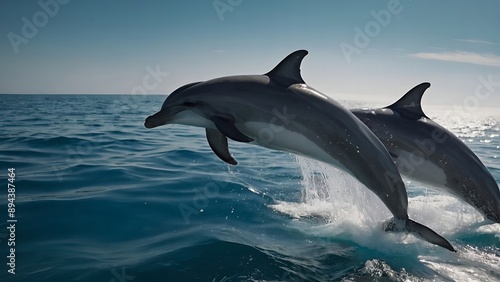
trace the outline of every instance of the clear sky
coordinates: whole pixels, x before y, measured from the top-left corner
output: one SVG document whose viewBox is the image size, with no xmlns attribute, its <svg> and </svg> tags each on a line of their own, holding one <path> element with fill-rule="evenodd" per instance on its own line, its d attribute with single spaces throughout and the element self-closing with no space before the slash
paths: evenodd
<svg viewBox="0 0 500 282">
<path fill-rule="evenodd" d="M 427 81 L 433 84 L 424 98 L 426 104 L 458 104 L 479 102 L 480 106 L 500 106 L 500 1 L 416 1 L 404 0 L 358 1 L 289 1 L 211 0 L 202 1 L 118 0 L 51 0 L 29 1 L 0 0 L 0 93 L 124 93 L 141 92 L 167 94 L 185 83 L 238 74 L 258 74 L 267 72 L 289 53 L 298 49 L 307 49 L 310 53 L 303 61 L 302 74 L 308 84 L 334 98 L 371 100 L 384 104 L 392 102 L 418 83 Z"/>
</svg>

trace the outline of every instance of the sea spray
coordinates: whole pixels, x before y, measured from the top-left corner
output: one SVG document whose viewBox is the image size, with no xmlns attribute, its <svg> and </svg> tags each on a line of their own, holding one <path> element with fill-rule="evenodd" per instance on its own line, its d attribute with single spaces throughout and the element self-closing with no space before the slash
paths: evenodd
<svg viewBox="0 0 500 282">
<path fill-rule="evenodd" d="M 315 219 L 316 225 L 302 228 L 310 230 L 319 236 L 334 236 L 338 239 L 344 239 L 352 241 L 362 246 L 388 253 L 401 252 L 398 244 L 412 244 L 414 249 L 432 247 L 421 243 L 419 239 L 404 233 L 394 234 L 382 232 L 382 226 L 384 221 L 392 217 L 391 213 L 377 196 L 349 174 L 332 167 L 324 163 L 297 156 L 296 160 L 302 176 L 301 184 L 302 188 L 302 196 L 299 203 L 287 202 L 279 202 L 271 208 L 297 219 Z M 426 187 L 414 183 L 410 186 L 408 182 L 413 198 L 409 198 L 409 206 L 408 210 L 410 218 L 432 227 L 435 231 L 449 235 L 474 223 L 482 220 L 481 216 L 471 208 L 450 196 L 428 191 Z M 325 224 L 317 225 L 318 220 Z"/>
<path fill-rule="evenodd" d="M 323 163 L 301 157 L 296 158 L 303 176 L 302 185 L 302 201 L 307 204 L 328 207 L 329 209 L 324 211 L 328 222 L 345 223 L 349 223 L 361 226 L 372 225 L 387 218 L 391 215 L 388 210 L 376 195 L 366 188 L 350 175 Z"/>
</svg>

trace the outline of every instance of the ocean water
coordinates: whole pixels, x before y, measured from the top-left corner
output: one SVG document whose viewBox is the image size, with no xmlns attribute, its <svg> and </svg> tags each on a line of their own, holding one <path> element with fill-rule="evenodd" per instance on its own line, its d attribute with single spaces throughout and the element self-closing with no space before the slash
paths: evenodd
<svg viewBox="0 0 500 282">
<path fill-rule="evenodd" d="M 201 128 L 174 125 L 150 129 L 143 128 L 144 118 L 158 110 L 165 99 L 161 96 L 83 95 L 0 95 L 1 130 L 0 143 L 0 221 L 0 281 L 354 281 L 500 281 L 500 224 L 487 223 L 476 211 L 455 199 L 414 182 L 407 181 L 410 217 L 430 227 L 448 239 L 459 252 L 453 253 L 408 235 L 382 233 L 380 224 L 391 215 L 378 198 L 351 177 L 327 165 L 289 154 L 229 141 L 230 150 L 240 165 L 230 166 L 219 160 L 211 151 Z M 433 109 L 431 117 L 458 135 L 481 159 L 500 184 L 500 110 L 487 114 L 481 110 L 464 114 Z M 8 218 L 8 168 L 15 168 L 15 218 Z M 8 273 L 10 226 L 8 219 L 15 219 L 15 274 Z M 356 104 L 345 102 L 348 107 Z"/>
</svg>

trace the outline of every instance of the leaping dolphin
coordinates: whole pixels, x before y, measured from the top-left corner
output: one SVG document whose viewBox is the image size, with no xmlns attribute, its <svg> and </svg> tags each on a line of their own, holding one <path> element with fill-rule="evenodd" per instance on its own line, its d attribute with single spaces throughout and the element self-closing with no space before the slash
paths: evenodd
<svg viewBox="0 0 500 282">
<path fill-rule="evenodd" d="M 209 145 L 218 157 L 229 164 L 238 164 L 229 153 L 227 138 L 240 142 L 246 142 L 264 147 L 298 154 L 324 162 L 348 172 L 376 194 L 395 217 L 384 223 L 384 230 L 389 231 L 402 231 L 411 232 L 433 244 L 455 251 L 448 241 L 427 227 L 408 218 L 407 209 L 408 200 L 405 186 L 397 169 L 384 146 L 371 131 L 348 110 L 332 99 L 305 84 L 300 73 L 300 64 L 308 52 L 302 49 L 289 55 L 272 70 L 264 75 L 243 75 L 218 78 L 202 82 L 196 82 L 180 87 L 166 98 L 160 111 L 146 118 L 144 127 L 151 128 L 167 124 L 181 124 L 206 128 L 206 135 Z"/>
<path fill-rule="evenodd" d="M 356 116 L 370 128 L 386 147 L 393 158 L 401 174 L 417 181 L 429 184 L 454 196 L 471 205 L 487 218 L 500 224 L 500 194 L 498 185 L 492 175 L 475 154 L 458 138 L 452 133 L 427 117 L 421 109 L 421 99 L 426 89 L 430 87 L 430 83 L 421 83 L 412 89 L 396 102 L 388 107 L 376 109 L 355 109 L 351 110 Z"/>
</svg>

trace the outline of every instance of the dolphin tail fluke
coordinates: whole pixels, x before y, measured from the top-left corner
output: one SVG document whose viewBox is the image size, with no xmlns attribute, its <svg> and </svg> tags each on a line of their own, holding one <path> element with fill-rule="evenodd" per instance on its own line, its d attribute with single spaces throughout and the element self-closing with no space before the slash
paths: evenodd
<svg viewBox="0 0 500 282">
<path fill-rule="evenodd" d="M 452 245 L 444 238 L 429 228 L 421 224 L 410 219 L 408 219 L 406 223 L 406 227 L 408 231 L 429 242 L 429 243 L 437 245 L 447 249 L 453 252 L 456 252 Z"/>
<path fill-rule="evenodd" d="M 449 250 L 453 252 L 456 252 L 452 245 L 444 238 L 429 228 L 421 224 L 410 219 L 405 220 L 407 221 L 392 218 L 384 224 L 384 231 L 400 232 L 405 231 L 413 234 L 420 238 L 421 238 L 430 243 L 440 246 Z"/>
</svg>

